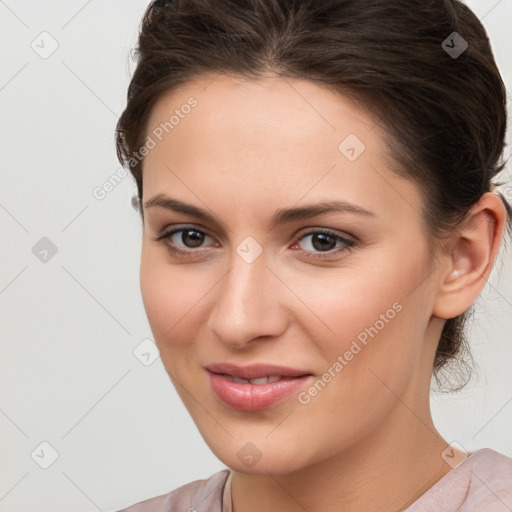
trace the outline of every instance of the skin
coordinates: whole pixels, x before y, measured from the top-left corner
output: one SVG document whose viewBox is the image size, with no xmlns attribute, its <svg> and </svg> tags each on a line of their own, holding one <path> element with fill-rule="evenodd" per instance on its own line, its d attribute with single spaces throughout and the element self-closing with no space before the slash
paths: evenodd
<svg viewBox="0 0 512 512">
<path fill-rule="evenodd" d="M 435 429 L 429 406 L 429 389 L 434 355 L 445 319 L 461 314 L 475 300 L 490 273 L 503 233 L 505 210 L 495 194 L 485 194 L 460 230 L 448 237 L 437 256 L 433 256 L 421 212 L 423 201 L 417 184 L 394 173 L 381 132 L 370 114 L 348 100 L 313 82 L 272 77 L 250 80 L 219 75 L 201 77 L 161 97 L 152 110 L 147 133 L 166 120 L 192 96 L 199 102 L 144 158 L 143 204 L 160 193 L 209 211 L 215 222 L 156 206 L 145 207 L 140 277 L 144 306 L 165 368 L 206 443 L 222 462 L 233 469 L 232 499 L 233 511 L 403 510 L 452 469 L 440 456 L 448 444 Z M 402 308 L 307 405 L 299 402 L 296 395 L 264 411 L 241 412 L 222 405 L 212 392 L 204 365 L 228 361 L 243 365 L 264 361 L 306 370 L 319 379 L 360 334 L 396 304 Z M 349 212 L 332 212 L 272 227 L 269 221 L 278 209 L 304 206 L 331 199 L 342 200 L 374 213 L 370 216 Z M 350 248 L 334 241 L 323 252 L 311 230 L 328 229 L 357 243 Z M 367 147 L 355 161 L 349 161 L 337 148 L 349 134 L 355 134 Z M 178 227 L 198 229 L 207 234 L 196 248 L 182 232 L 158 242 L 154 237 Z M 249 264 L 235 250 L 250 235 L 264 251 Z M 258 462 L 249 468 L 236 453 L 249 442 L 262 454 Z M 176 256 L 167 249 L 172 242 L 188 254 Z M 313 259 L 312 254 L 330 254 L 326 260 Z"/>
</svg>

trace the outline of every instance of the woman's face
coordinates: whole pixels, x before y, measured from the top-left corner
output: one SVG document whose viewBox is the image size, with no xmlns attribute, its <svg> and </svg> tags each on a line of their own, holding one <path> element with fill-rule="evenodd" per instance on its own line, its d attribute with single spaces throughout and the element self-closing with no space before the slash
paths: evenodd
<svg viewBox="0 0 512 512">
<path fill-rule="evenodd" d="M 313 82 L 275 77 L 252 81 L 219 76 L 199 79 L 161 98 L 154 108 L 148 126 L 143 178 L 144 228 L 140 279 L 145 308 L 165 368 L 210 449 L 227 465 L 238 471 L 288 473 L 376 440 L 384 427 L 393 423 L 398 435 L 408 416 L 427 417 L 431 367 L 442 323 L 431 318 L 436 294 L 436 276 L 421 218 L 422 201 L 416 184 L 391 171 L 379 127 L 367 112 Z M 248 377 L 275 376 L 267 383 L 236 382 L 223 375 L 232 369 L 211 366 L 223 363 L 239 366 L 229 374 Z M 243 373 L 248 365 L 276 365 L 287 368 L 260 368 L 260 373 Z M 155 237 L 170 234 L 158 242 Z"/>
</svg>

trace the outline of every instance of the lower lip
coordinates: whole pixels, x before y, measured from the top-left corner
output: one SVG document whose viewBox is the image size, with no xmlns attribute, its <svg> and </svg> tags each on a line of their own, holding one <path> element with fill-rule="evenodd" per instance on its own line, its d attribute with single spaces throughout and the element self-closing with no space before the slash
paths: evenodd
<svg viewBox="0 0 512 512">
<path fill-rule="evenodd" d="M 211 387 L 217 398 L 225 405 L 234 409 L 245 411 L 258 411 L 267 409 L 281 402 L 304 386 L 307 381 L 312 377 L 311 375 L 293 378 L 289 377 L 284 378 L 276 382 L 257 385 L 249 383 L 245 384 L 235 383 L 222 375 L 209 372 Z"/>
</svg>

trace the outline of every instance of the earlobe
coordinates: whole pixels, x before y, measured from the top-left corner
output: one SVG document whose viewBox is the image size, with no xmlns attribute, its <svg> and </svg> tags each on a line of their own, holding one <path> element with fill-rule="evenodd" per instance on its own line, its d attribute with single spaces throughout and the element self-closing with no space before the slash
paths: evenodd
<svg viewBox="0 0 512 512">
<path fill-rule="evenodd" d="M 453 318 L 461 314 L 469 308 L 481 292 L 491 272 L 502 240 L 506 217 L 506 210 L 499 196 L 493 193 L 486 193 L 471 210 L 461 227 L 454 233 L 451 243 L 451 252 L 440 274 L 439 286 L 433 312 L 434 316 L 445 319 Z"/>
</svg>

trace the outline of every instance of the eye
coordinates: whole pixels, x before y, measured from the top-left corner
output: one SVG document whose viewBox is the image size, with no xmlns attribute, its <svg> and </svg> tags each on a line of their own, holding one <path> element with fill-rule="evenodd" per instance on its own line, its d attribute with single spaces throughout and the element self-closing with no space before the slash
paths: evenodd
<svg viewBox="0 0 512 512">
<path fill-rule="evenodd" d="M 197 252 L 195 249 L 202 248 L 201 245 L 208 239 L 212 240 L 214 239 L 203 231 L 194 227 L 180 227 L 161 234 L 154 238 L 155 241 L 164 241 L 169 251 L 174 254 L 183 254 Z"/>
<path fill-rule="evenodd" d="M 291 247 L 302 246 L 301 252 L 306 253 L 307 258 L 318 259 L 331 258 L 336 255 L 348 250 L 357 245 L 357 241 L 351 238 L 348 238 L 330 230 L 322 229 L 310 231 L 304 234 Z M 212 241 L 218 246 L 214 239 L 204 231 L 195 227 L 182 227 L 184 226 L 162 233 L 153 239 L 158 242 L 163 241 L 170 253 L 179 256 L 191 256 L 198 255 L 209 248 L 203 245 L 205 242 Z"/>
<path fill-rule="evenodd" d="M 309 253 L 308 256 L 317 259 L 328 258 L 348 250 L 356 245 L 356 241 L 329 230 L 321 229 L 323 230 L 318 230 L 310 231 L 302 235 L 294 245 L 301 245 L 302 242 L 303 251 Z"/>
</svg>

